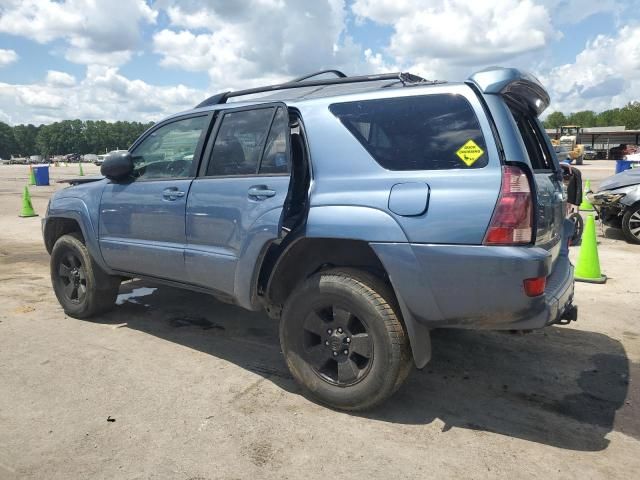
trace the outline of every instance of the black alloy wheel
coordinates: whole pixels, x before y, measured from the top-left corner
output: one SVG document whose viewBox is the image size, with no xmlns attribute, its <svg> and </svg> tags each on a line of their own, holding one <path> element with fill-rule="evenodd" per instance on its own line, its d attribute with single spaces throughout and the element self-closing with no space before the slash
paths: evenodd
<svg viewBox="0 0 640 480">
<path fill-rule="evenodd" d="M 366 410 L 380 404 L 395 392 L 405 380 L 413 365 L 408 338 L 393 291 L 385 279 L 365 271 L 345 267 L 329 269 L 315 274 L 300 282 L 285 302 L 280 325 L 281 346 L 289 370 L 308 396 L 321 403 L 337 409 L 356 411 Z"/>
<path fill-rule="evenodd" d="M 87 287 L 86 270 L 80 258 L 69 250 L 59 261 L 58 276 L 63 285 L 63 293 L 67 300 L 74 303 L 80 303 L 84 301 L 87 291 Z"/>
<path fill-rule="evenodd" d="M 353 385 L 362 379 L 367 373 L 373 361 L 373 344 L 365 322 L 357 317 L 345 307 L 334 305 L 325 305 L 314 308 L 304 321 L 304 334 L 303 349 L 305 358 L 309 363 L 316 374 L 329 383 L 343 387 Z"/>
<path fill-rule="evenodd" d="M 105 312 L 113 308 L 118 293 L 121 277 L 110 275 L 103 271 L 91 256 L 80 234 L 75 232 L 63 235 L 56 240 L 51 253 L 50 268 L 51 280 L 57 299 L 67 315 L 77 318 L 88 318 Z"/>
<path fill-rule="evenodd" d="M 622 229 L 626 240 L 632 243 L 640 244 L 640 202 L 625 210 L 622 221 Z"/>
</svg>

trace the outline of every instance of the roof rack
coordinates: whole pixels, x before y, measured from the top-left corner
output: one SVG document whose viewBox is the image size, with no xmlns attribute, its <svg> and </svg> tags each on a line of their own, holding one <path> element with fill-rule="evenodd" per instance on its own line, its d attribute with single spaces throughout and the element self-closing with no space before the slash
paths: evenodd
<svg viewBox="0 0 640 480">
<path fill-rule="evenodd" d="M 196 106 L 196 108 L 226 103 L 229 98 L 273 91 L 308 87 L 321 86 L 389 80 L 396 80 L 402 83 L 403 85 L 421 83 L 439 83 L 439 82 L 429 81 L 419 76 L 404 72 L 349 77 L 340 71 L 336 70 L 322 70 L 284 83 L 242 90 L 221 92 L 208 98 Z M 314 77 L 325 73 L 334 73 L 337 78 L 333 79 L 311 80 L 307 80 Z"/>
<path fill-rule="evenodd" d="M 298 82 L 305 80 L 328 73 L 332 73 L 338 78 L 345 78 L 348 76 L 341 71 L 333 69 L 329 69 L 327 70 L 323 70 L 306 75 L 303 76 L 290 81 L 289 83 L 293 83 Z"/>
</svg>

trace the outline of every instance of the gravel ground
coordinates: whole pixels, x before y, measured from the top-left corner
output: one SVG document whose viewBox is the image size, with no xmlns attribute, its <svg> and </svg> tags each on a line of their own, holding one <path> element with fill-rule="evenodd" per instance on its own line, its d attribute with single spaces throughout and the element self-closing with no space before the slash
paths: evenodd
<svg viewBox="0 0 640 480">
<path fill-rule="evenodd" d="M 374 411 L 358 415 L 331 411 L 305 399 L 288 373 L 279 349 L 276 324 L 261 313 L 246 312 L 203 295 L 132 280 L 122 285 L 116 310 L 91 322 L 65 317 L 50 288 L 48 256 L 42 244 L 39 218 L 17 218 L 27 171 L 22 166 L 0 166 L 0 478 L 58 479 L 81 478 L 153 479 L 326 478 L 636 478 L 640 467 L 640 315 L 640 246 L 625 244 L 619 231 L 599 229 L 601 266 L 610 279 L 605 285 L 577 284 L 575 297 L 580 309 L 579 322 L 524 335 L 487 332 L 439 331 L 433 333 L 433 360 L 423 371 L 414 370 L 405 386 L 389 402 Z M 613 172 L 613 163 L 599 160 L 581 168 L 593 185 Z M 31 188 L 36 212 L 44 214 L 49 194 L 62 185 Z M 53 179 L 76 176 L 77 166 L 51 168 Z M 97 173 L 97 167 L 85 166 L 85 174 Z"/>
</svg>

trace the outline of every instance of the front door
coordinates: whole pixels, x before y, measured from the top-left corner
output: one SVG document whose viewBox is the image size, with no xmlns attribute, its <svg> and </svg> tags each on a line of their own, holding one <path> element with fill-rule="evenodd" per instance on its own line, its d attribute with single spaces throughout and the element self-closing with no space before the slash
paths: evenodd
<svg viewBox="0 0 640 480">
<path fill-rule="evenodd" d="M 185 263 L 191 282 L 233 296 L 237 266 L 240 259 L 249 259 L 253 262 L 264 245 L 278 236 L 281 213 L 288 192 L 290 175 L 289 140 L 289 125 L 286 107 L 278 105 L 265 105 L 258 107 L 225 110 L 216 121 L 216 133 L 209 142 L 200 176 L 192 184 L 187 203 L 187 244 L 185 252 Z"/>
<path fill-rule="evenodd" d="M 158 126 L 132 147 L 134 173 L 130 181 L 108 184 L 103 193 L 100 206 L 99 235 L 101 252 L 107 265 L 113 269 L 124 272 L 181 281 L 185 281 L 184 250 L 186 241 L 185 228 L 185 208 L 189 189 L 196 172 L 204 138 L 210 116 L 203 114 L 173 119 Z"/>
</svg>

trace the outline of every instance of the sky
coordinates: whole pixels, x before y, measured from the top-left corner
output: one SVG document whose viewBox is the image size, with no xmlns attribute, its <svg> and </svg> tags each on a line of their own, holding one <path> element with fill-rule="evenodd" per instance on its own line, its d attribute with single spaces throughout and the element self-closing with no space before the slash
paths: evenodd
<svg viewBox="0 0 640 480">
<path fill-rule="evenodd" d="M 209 0 L 0 0 L 0 120 L 10 124 L 55 122 L 62 119 L 156 121 L 169 114 L 188 109 L 215 92 L 276 83 L 325 68 L 337 68 L 350 75 L 408 70 L 429 79 L 459 81 L 488 66 L 512 66 L 530 71 L 540 79 L 551 95 L 552 103 L 546 113 L 558 110 L 566 113 L 589 109 L 600 111 L 640 100 L 640 0 Z"/>
</svg>

